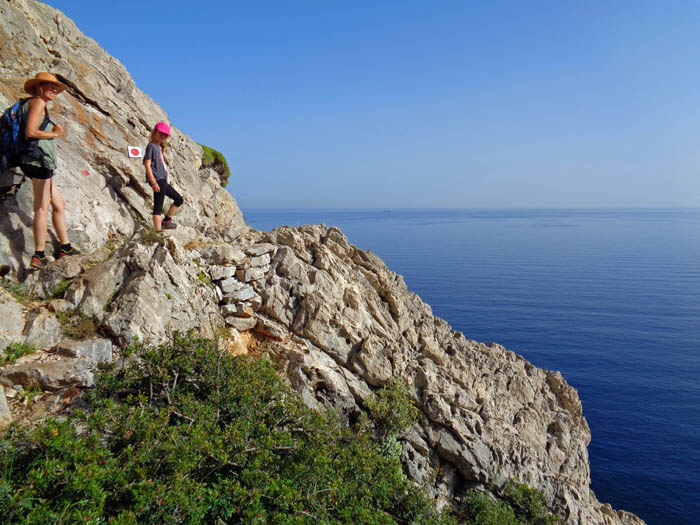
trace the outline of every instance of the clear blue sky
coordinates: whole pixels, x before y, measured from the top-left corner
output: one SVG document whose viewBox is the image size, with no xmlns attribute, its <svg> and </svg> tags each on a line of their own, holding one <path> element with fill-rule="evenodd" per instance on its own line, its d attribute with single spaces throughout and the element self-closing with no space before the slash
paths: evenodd
<svg viewBox="0 0 700 525">
<path fill-rule="evenodd" d="M 138 86 L 162 105 L 174 125 L 198 141 L 224 152 L 232 171 L 229 189 L 243 208 L 260 207 L 667 207 L 700 205 L 699 101 L 700 61 L 698 41 L 700 1 L 455 1 L 295 0 L 111 2 L 49 0 L 128 68 Z"/>
</svg>

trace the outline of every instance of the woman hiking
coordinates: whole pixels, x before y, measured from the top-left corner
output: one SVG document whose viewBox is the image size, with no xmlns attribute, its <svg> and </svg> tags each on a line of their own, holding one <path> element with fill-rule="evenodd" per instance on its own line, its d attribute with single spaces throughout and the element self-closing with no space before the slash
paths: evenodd
<svg viewBox="0 0 700 525">
<path fill-rule="evenodd" d="M 24 174 L 32 180 L 34 200 L 33 232 L 35 248 L 35 252 L 31 259 L 30 268 L 43 268 L 49 263 L 44 251 L 48 233 L 48 210 L 51 205 L 53 227 L 60 243 L 60 248 L 55 257 L 60 258 L 80 253 L 69 242 L 65 219 L 66 203 L 53 180 L 57 157 L 54 139 L 64 137 L 65 131 L 63 126 L 54 124 L 49 118 L 47 104 L 68 87 L 59 81 L 52 73 L 41 72 L 24 83 L 24 91 L 32 96 L 23 106 L 25 124 L 25 134 L 30 147 L 21 155 L 20 166 Z"/>
<path fill-rule="evenodd" d="M 167 147 L 166 140 L 170 134 L 170 126 L 164 122 L 158 122 L 152 130 L 149 143 L 146 148 L 143 164 L 145 168 L 147 180 L 154 192 L 153 225 L 156 232 L 165 229 L 174 229 L 178 226 L 172 219 L 184 201 L 181 195 L 167 183 L 168 171 L 162 153 Z M 173 201 L 164 217 L 162 217 L 164 200 L 167 195 Z"/>
</svg>

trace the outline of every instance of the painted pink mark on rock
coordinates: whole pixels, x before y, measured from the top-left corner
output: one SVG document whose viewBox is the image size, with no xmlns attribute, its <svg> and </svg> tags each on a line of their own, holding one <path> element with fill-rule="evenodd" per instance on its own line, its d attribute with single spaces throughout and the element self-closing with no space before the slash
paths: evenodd
<svg viewBox="0 0 700 525">
<path fill-rule="evenodd" d="M 82 174 L 85 176 L 89 176 L 89 171 L 87 170 L 82 170 Z"/>
<path fill-rule="evenodd" d="M 140 152 L 137 148 L 133 148 L 129 151 L 131 151 L 132 155 L 137 156 L 141 153 Z"/>
</svg>

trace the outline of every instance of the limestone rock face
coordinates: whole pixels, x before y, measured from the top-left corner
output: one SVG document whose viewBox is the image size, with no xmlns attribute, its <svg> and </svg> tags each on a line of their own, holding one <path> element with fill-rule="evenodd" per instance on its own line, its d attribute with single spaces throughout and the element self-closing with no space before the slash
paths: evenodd
<svg viewBox="0 0 700 525">
<path fill-rule="evenodd" d="M 0 349 L 12 342 L 32 342 L 41 352 L 0 370 L 0 382 L 14 392 L 17 385 L 38 385 L 59 395 L 92 385 L 94 363 L 111 358 L 111 343 L 122 347 L 138 339 L 162 343 L 173 330 L 192 331 L 205 336 L 231 335 L 221 346 L 235 353 L 247 353 L 246 343 L 258 337 L 274 340 L 286 377 L 310 407 L 333 407 L 351 421 L 363 408 L 367 396 L 395 376 L 406 379 L 421 416 L 402 438 L 404 470 L 417 481 L 430 483 L 433 494 L 446 504 L 467 488 L 480 485 L 495 491 L 509 480 L 518 480 L 542 491 L 550 504 L 569 524 L 642 524 L 637 517 L 600 503 L 591 491 L 587 446 L 591 438 L 577 393 L 558 373 L 541 370 L 497 344 L 481 344 L 452 329 L 374 254 L 353 247 L 339 229 L 322 226 L 283 227 L 266 234 L 248 229 L 234 200 L 220 186 L 216 172 L 200 169 L 201 148 L 175 128 L 166 160 L 171 169 L 172 181 L 185 197 L 178 228 L 155 240 L 143 235 L 143 223 L 149 223 L 152 203 L 139 159 L 128 159 L 127 145 L 146 145 L 151 125 L 168 117 L 153 100 L 137 89 L 123 66 L 78 30 L 72 22 L 56 10 L 32 0 L 0 1 L 0 108 L 19 98 L 24 80 L 41 71 L 53 71 L 70 86 L 51 107 L 53 118 L 67 127 L 67 140 L 58 141 L 59 164 L 55 181 L 68 202 L 67 219 L 71 238 L 86 254 L 51 263 L 47 268 L 27 275 L 28 255 L 33 251 L 31 183 L 25 183 L 16 196 L 0 201 L 0 275 L 25 282 L 36 300 L 25 307 L 0 287 Z M 66 341 L 66 328 L 55 313 L 91 320 L 96 330 L 86 342 Z M 9 418 L 0 388 L 0 424 Z"/>
<path fill-rule="evenodd" d="M 136 243 L 129 243 L 115 252 L 111 258 L 97 266 L 80 280 L 75 280 L 75 287 L 87 289 L 78 306 L 78 310 L 82 310 L 88 298 L 94 298 L 101 289 L 102 304 L 89 305 L 89 312 L 96 312 L 100 319 L 100 327 L 117 341 L 123 344 L 128 344 L 137 338 L 143 341 L 161 342 L 173 329 L 185 332 L 193 330 L 204 336 L 214 337 L 218 327 L 224 325 L 213 286 L 199 278 L 205 272 L 187 257 L 175 239 L 167 239 L 164 243 L 146 246 Z M 106 290 L 95 283 L 103 282 L 103 276 L 113 268 L 119 268 Z M 67 290 L 67 295 L 74 286 L 72 283 Z M 89 290 L 95 290 L 95 294 L 89 295 Z"/>
<path fill-rule="evenodd" d="M 642 523 L 631 514 L 610 512 L 589 489 L 590 477 L 587 448 L 591 435 L 576 391 L 558 373 L 537 369 L 520 356 L 494 343 L 489 346 L 470 340 L 433 315 L 429 306 L 408 290 L 401 276 L 390 271 L 376 255 L 352 247 L 339 229 L 321 226 L 305 226 L 297 228 L 284 227 L 261 236 L 260 241 L 275 245 L 264 279 L 251 282 L 254 290 L 264 299 L 257 316 L 271 320 L 290 332 L 291 343 L 284 345 L 288 376 L 309 405 L 332 406 L 350 416 L 361 409 L 368 393 L 394 377 L 403 377 L 412 388 L 413 398 L 423 415 L 404 439 L 404 457 L 411 475 L 418 481 L 428 481 L 437 468 L 441 473 L 434 487 L 435 495 L 448 499 L 473 483 L 496 488 L 509 480 L 518 480 L 541 490 L 568 523 Z"/>
<path fill-rule="evenodd" d="M 112 235 L 131 236 L 143 221 L 149 224 L 152 211 L 152 192 L 146 183 L 141 159 L 128 157 L 127 146 L 146 146 L 152 127 L 158 121 L 168 121 L 167 115 L 157 103 L 138 89 L 125 68 L 91 39 L 83 35 L 71 20 L 55 9 L 33 0 L 0 1 L 0 106 L 3 110 L 20 97 L 28 96 L 22 92 L 24 81 L 40 71 L 52 71 L 69 86 L 49 107 L 53 119 L 67 128 L 66 140 L 57 140 L 58 164 L 55 180 L 67 203 L 66 219 L 71 240 L 83 250 L 93 250 L 105 244 Z M 235 202 L 220 184 L 218 174 L 210 169 L 200 170 L 201 147 L 174 126 L 169 147 L 164 156 L 171 172 L 170 181 L 186 199 L 178 219 L 181 227 L 177 232 L 181 242 L 198 241 L 203 236 L 213 239 L 232 240 L 247 228 Z M 31 224 L 33 212 L 31 181 L 25 181 L 17 195 L 1 202 L 3 212 L 0 216 L 0 274 L 23 274 L 33 247 Z M 52 232 L 47 249 L 50 254 L 57 248 L 57 240 Z"/>
</svg>

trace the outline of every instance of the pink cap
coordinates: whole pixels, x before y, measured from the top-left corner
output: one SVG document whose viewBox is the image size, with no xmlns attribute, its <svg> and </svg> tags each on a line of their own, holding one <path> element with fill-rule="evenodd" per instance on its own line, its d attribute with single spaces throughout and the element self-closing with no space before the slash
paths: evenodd
<svg viewBox="0 0 700 525">
<path fill-rule="evenodd" d="M 158 122 L 155 126 L 156 130 L 161 132 L 168 136 L 170 135 L 170 127 L 167 123 L 163 122 Z"/>
</svg>

